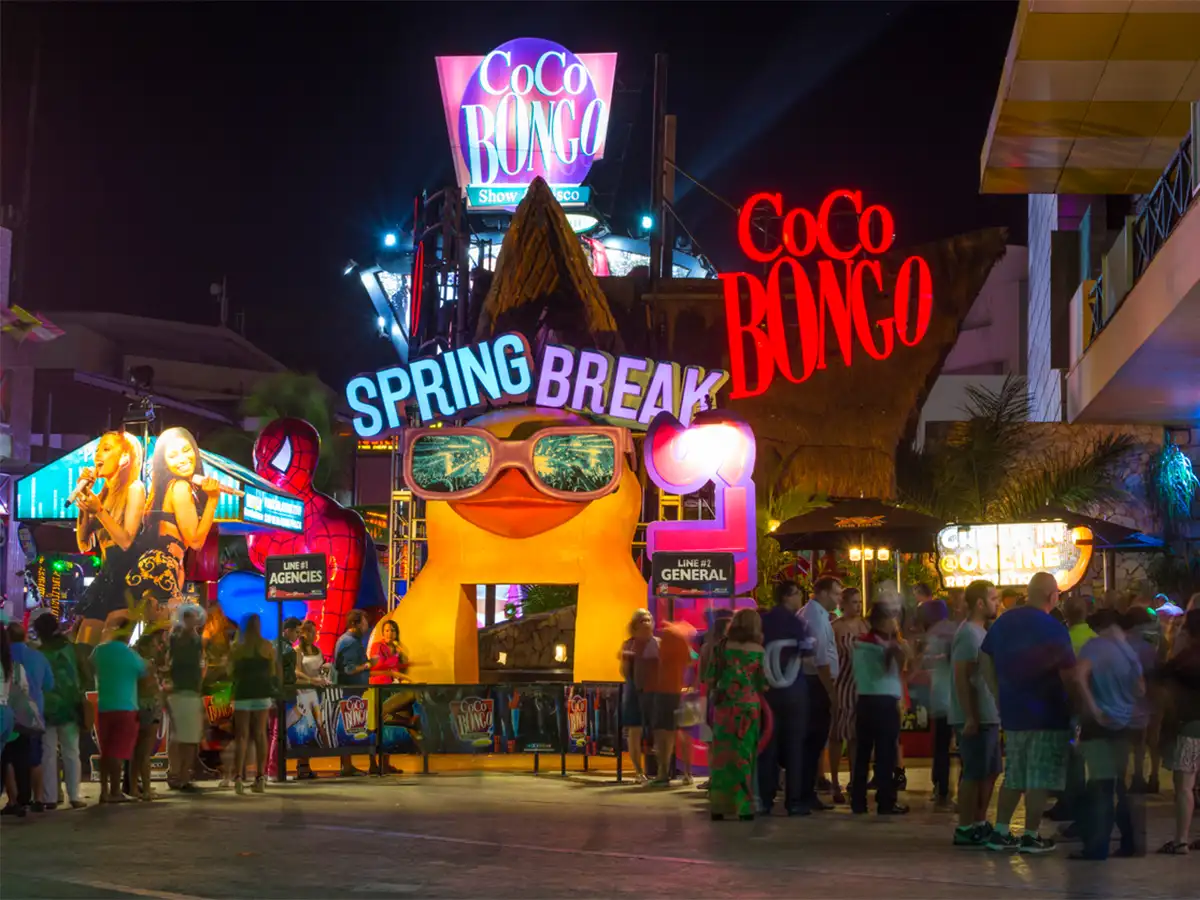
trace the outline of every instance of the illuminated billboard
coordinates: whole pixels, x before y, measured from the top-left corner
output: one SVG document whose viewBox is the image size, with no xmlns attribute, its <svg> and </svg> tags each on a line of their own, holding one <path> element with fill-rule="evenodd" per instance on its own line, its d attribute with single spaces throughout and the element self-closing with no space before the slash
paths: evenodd
<svg viewBox="0 0 1200 900">
<path fill-rule="evenodd" d="M 946 587 L 965 587 L 979 578 L 1000 586 L 1025 586 L 1037 571 L 1053 574 L 1061 590 L 1068 590 L 1080 581 L 1091 559 L 1091 545 L 1086 543 L 1093 538 L 1090 529 L 1080 527 L 1072 529 L 1062 522 L 974 525 L 952 525 L 940 530 L 937 540 L 938 568 Z"/>
<path fill-rule="evenodd" d="M 534 177 L 543 177 L 563 206 L 587 204 L 590 190 L 581 184 L 595 160 L 603 158 L 609 117 L 617 53 L 576 54 L 556 43 L 541 38 L 518 38 L 500 45 L 484 56 L 437 57 L 436 62 L 446 121 L 459 186 L 466 191 L 470 209 L 515 209 Z"/>
<path fill-rule="evenodd" d="M 303 502 L 277 489 L 250 470 L 220 455 L 201 450 L 200 455 L 208 474 L 229 490 L 220 493 L 214 521 L 221 524 L 225 533 L 235 533 L 249 526 L 264 526 L 299 532 L 303 526 Z M 79 510 L 66 502 L 78 482 L 84 468 L 93 466 L 96 448 L 101 438 L 96 438 L 17 482 L 17 518 L 21 520 L 75 520 Z M 155 440 L 152 436 L 146 451 L 147 456 L 153 453 Z"/>
</svg>

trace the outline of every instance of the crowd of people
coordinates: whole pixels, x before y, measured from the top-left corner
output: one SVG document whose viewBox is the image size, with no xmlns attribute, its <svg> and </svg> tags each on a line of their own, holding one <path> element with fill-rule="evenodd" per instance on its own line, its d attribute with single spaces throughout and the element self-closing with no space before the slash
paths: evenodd
<svg viewBox="0 0 1200 900">
<path fill-rule="evenodd" d="M 847 802 L 853 815 L 868 814 L 870 791 L 878 815 L 904 815 L 910 809 L 898 801 L 908 782 L 901 755 L 901 720 L 913 692 L 929 710 L 934 810 L 957 811 L 954 846 L 1036 854 L 1052 852 L 1061 842 L 1080 842 L 1072 858 L 1097 860 L 1145 853 L 1143 794 L 1158 792 L 1160 764 L 1172 772 L 1176 833 L 1157 852 L 1178 856 L 1200 848 L 1190 837 L 1200 760 L 1200 594 L 1185 609 L 1135 591 L 1092 599 L 1074 594 L 1063 599 L 1053 575 L 1038 572 L 1022 593 L 979 580 L 938 599 L 925 584 L 914 587 L 915 603 L 907 607 L 893 584 L 885 582 L 865 616 L 860 593 L 829 576 L 815 581 L 810 599 L 793 581 L 777 584 L 771 610 L 718 611 L 699 651 L 698 684 L 684 688 L 690 650 L 686 626 L 669 623 L 656 639 L 652 615 L 639 609 L 621 651 L 624 675 L 622 715 L 638 781 L 660 786 L 670 783 L 672 749 L 688 750 L 687 727 L 705 718 L 710 726 L 708 795 L 712 818 L 769 816 L 779 800 L 787 816 L 808 816 Z M 640 753 L 646 730 L 652 731 L 654 778 Z M 1025 815 L 1021 834 L 1013 832 L 1014 815 L 1023 800 Z M 844 793 L 838 774 L 843 759 L 849 759 L 849 783 Z M 958 779 L 951 778 L 954 746 L 960 760 Z M 1042 826 L 1052 819 L 1061 824 L 1055 835 Z M 692 712 L 693 698 L 705 697 L 702 711 Z M 997 783 L 995 822 L 988 815 Z"/>
<path fill-rule="evenodd" d="M 231 787 L 238 793 L 264 793 L 268 771 L 278 775 L 276 702 L 332 685 L 392 684 L 404 678 L 408 663 L 394 625 L 367 649 L 368 619 L 362 611 L 354 611 L 330 661 L 317 646 L 314 622 L 288 618 L 277 641 L 264 639 L 260 617 L 252 613 L 237 627 L 215 606 L 207 612 L 195 604 L 184 604 L 166 626 L 130 615 L 107 617 L 95 647 L 82 639 L 83 621 L 67 632 L 49 611 L 32 619 L 30 641 L 21 623 L 9 622 L 0 628 L 0 742 L 6 801 L 0 815 L 20 817 L 64 807 L 83 809 L 81 745 L 94 733 L 98 755 L 99 803 L 109 804 L 156 798 L 151 782 L 151 761 L 162 739 L 164 711 L 169 712 L 167 786 L 186 795 L 200 792 L 196 779 L 221 776 L 220 787 Z M 233 738 L 210 769 L 201 756 L 208 720 L 203 698 L 227 681 L 232 704 Z M 341 775 L 362 775 L 344 756 Z M 313 778 L 312 769 L 300 759 L 297 777 Z"/>
</svg>

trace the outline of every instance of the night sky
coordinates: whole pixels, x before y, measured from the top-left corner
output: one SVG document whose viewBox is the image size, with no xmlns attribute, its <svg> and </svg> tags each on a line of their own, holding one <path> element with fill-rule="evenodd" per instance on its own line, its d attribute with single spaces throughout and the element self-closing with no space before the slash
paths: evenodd
<svg viewBox="0 0 1200 900">
<path fill-rule="evenodd" d="M 42 48 L 33 173 L 26 306 L 38 310 L 108 310 L 216 324 L 219 312 L 208 285 L 227 276 L 232 308 L 246 313 L 248 337 L 294 368 L 316 371 L 337 389 L 351 373 L 390 359 L 390 348 L 373 334 L 374 317 L 360 284 L 340 274 L 348 256 L 367 262 L 386 227 L 411 227 L 412 195 L 446 185 L 454 177 L 433 60 L 436 55 L 480 55 L 514 36 L 545 36 L 577 52 L 619 52 L 612 123 L 631 122 L 623 165 L 613 159 L 620 136 L 610 127 L 608 157 L 593 170 L 619 189 L 611 208 L 613 231 L 629 231 L 648 200 L 652 54 L 670 54 L 669 111 L 679 116 L 677 163 L 736 206 L 753 190 L 780 189 L 788 202 L 814 208 L 830 188 L 856 187 L 893 209 L 902 246 L 990 225 L 1007 225 L 1017 243 L 1024 239 L 1024 198 L 979 196 L 979 158 L 1016 10 L 1016 2 L 960 3 L 266 3 L 4 4 L 0 8 L 3 99 L 3 204 L 19 202 L 34 44 Z M 693 189 L 676 204 L 704 251 L 720 267 L 740 267 L 732 212 Z"/>
</svg>

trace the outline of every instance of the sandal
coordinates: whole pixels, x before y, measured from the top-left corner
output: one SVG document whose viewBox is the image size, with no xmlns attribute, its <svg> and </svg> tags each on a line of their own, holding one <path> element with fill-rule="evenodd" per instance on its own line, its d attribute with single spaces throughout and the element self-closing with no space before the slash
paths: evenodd
<svg viewBox="0 0 1200 900">
<path fill-rule="evenodd" d="M 1185 842 L 1177 842 L 1173 840 L 1169 840 L 1163 846 L 1158 849 L 1157 853 L 1165 855 L 1189 855 L 1189 845 Z"/>
</svg>

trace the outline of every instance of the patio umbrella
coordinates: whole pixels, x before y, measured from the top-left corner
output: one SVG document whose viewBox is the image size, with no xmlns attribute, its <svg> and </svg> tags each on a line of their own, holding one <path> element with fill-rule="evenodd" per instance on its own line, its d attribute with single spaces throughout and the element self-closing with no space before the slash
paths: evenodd
<svg viewBox="0 0 1200 900">
<path fill-rule="evenodd" d="M 1062 521 L 1070 528 L 1085 527 L 1091 530 L 1093 537 L 1088 543 L 1097 551 L 1144 552 L 1160 551 L 1164 549 L 1163 540 L 1135 529 L 1115 523 L 1073 512 L 1064 508 L 1046 506 L 1023 520 L 1032 522 L 1049 521 Z"/>
<path fill-rule="evenodd" d="M 893 551 L 915 553 L 934 552 L 936 533 L 946 525 L 941 519 L 875 499 L 834 499 L 829 506 L 811 511 L 783 522 L 772 534 L 784 550 L 831 550 L 863 545 L 888 548 Z"/>
</svg>

